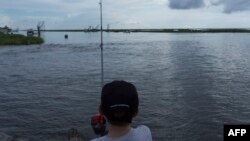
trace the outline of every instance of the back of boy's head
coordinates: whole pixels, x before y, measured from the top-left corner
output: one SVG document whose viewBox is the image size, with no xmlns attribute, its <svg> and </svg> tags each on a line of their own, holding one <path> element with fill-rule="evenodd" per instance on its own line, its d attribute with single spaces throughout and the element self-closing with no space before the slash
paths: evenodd
<svg viewBox="0 0 250 141">
<path fill-rule="evenodd" d="M 113 125 L 117 125 L 120 126 L 132 123 L 132 118 L 137 114 L 139 102 L 137 90 L 133 84 L 123 81 L 113 81 L 113 82 L 106 84 L 102 89 L 101 99 L 101 103 L 100 107 L 102 112 L 106 116 L 109 123 Z"/>
</svg>

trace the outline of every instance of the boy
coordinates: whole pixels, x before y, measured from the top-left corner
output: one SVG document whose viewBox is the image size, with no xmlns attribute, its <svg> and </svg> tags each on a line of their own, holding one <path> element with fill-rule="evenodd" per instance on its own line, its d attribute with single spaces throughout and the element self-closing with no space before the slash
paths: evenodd
<svg viewBox="0 0 250 141">
<path fill-rule="evenodd" d="M 100 114 L 104 115 L 108 122 L 109 131 L 107 135 L 96 139 L 91 140 L 94 141 L 152 141 L 152 138 L 151 133 L 149 128 L 145 126 L 140 126 L 136 128 L 131 128 L 132 118 L 133 118 L 137 115 L 139 102 L 137 90 L 133 84 L 123 81 L 114 81 L 112 82 L 107 84 L 103 87 L 101 95 L 101 103 L 99 109 Z"/>
</svg>

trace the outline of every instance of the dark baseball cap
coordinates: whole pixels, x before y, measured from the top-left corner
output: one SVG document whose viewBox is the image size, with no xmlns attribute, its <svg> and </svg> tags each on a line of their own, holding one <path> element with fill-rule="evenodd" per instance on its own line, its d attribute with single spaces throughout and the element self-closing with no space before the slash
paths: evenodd
<svg viewBox="0 0 250 141">
<path fill-rule="evenodd" d="M 137 91 L 135 86 L 131 83 L 124 81 L 114 81 L 112 82 L 107 84 L 103 87 L 101 95 L 101 109 L 110 122 L 112 123 L 126 122 L 131 123 L 133 117 L 138 111 L 139 100 Z"/>
</svg>

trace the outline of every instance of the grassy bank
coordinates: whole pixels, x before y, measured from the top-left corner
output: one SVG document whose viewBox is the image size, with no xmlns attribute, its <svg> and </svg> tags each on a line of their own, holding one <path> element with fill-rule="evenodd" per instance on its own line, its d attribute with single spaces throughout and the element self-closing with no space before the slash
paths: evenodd
<svg viewBox="0 0 250 141">
<path fill-rule="evenodd" d="M 4 34 L 0 33 L 0 45 L 26 45 L 37 44 L 41 44 L 45 41 L 41 38 L 37 37 L 27 37 L 23 35 L 15 34 Z"/>
</svg>

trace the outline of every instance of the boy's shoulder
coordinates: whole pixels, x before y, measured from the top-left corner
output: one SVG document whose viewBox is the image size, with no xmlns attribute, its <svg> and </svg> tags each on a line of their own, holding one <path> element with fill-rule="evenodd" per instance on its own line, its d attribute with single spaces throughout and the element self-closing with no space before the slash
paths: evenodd
<svg viewBox="0 0 250 141">
<path fill-rule="evenodd" d="M 131 131 L 131 132 L 124 136 L 120 138 L 117 138 L 117 140 L 121 141 L 133 138 L 133 140 L 139 140 L 152 141 L 152 137 L 151 132 L 149 128 L 150 127 L 148 127 L 144 125 L 141 125 L 136 128 L 133 128 Z M 110 141 L 110 138 L 106 137 L 108 136 L 105 136 L 91 140 L 92 141 Z"/>
<path fill-rule="evenodd" d="M 133 129 L 142 130 L 150 130 L 149 127 L 148 127 L 144 125 L 140 125 L 136 128 Z"/>
<path fill-rule="evenodd" d="M 148 129 L 150 128 L 144 125 L 139 125 L 141 126 L 137 126 L 139 127 L 132 129 L 136 131 L 134 132 L 140 132 L 147 133 L 151 133 L 150 129 Z"/>
<path fill-rule="evenodd" d="M 142 125 L 138 126 L 138 127 L 134 129 L 134 133 L 137 137 L 138 139 L 142 139 L 146 141 L 146 140 L 150 140 L 151 139 L 152 141 L 152 137 L 151 132 L 149 128 L 150 127 L 148 127 L 144 125 Z"/>
<path fill-rule="evenodd" d="M 106 141 L 106 136 L 101 137 L 90 140 L 93 141 Z"/>
</svg>

